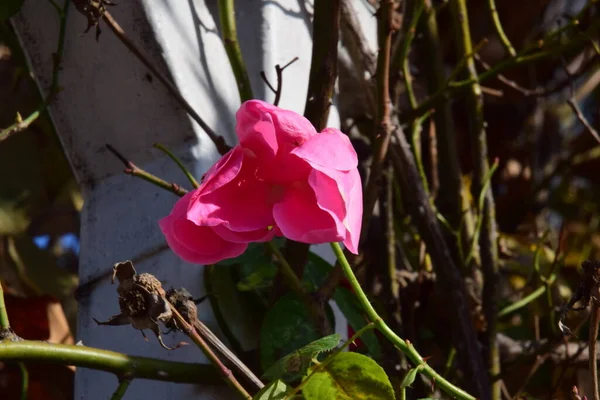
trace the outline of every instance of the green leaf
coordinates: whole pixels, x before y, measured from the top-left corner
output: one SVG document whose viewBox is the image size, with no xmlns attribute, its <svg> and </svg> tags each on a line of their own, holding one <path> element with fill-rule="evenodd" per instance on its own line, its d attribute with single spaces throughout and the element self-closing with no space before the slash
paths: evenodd
<svg viewBox="0 0 600 400">
<path fill-rule="evenodd" d="M 289 388 L 285 383 L 279 380 L 277 380 L 270 383 L 258 392 L 253 398 L 253 400 L 283 400 L 285 397 Z"/>
<path fill-rule="evenodd" d="M 303 389 L 303 395 L 306 400 L 326 400 L 330 399 L 345 400 L 359 400 L 363 399 L 384 400 L 395 399 L 394 391 L 390 382 L 383 369 L 375 361 L 368 357 L 357 353 L 349 352 L 339 354 L 323 369 L 315 372 Z"/>
<path fill-rule="evenodd" d="M 331 350 L 337 347 L 341 339 L 340 334 L 333 334 L 314 341 L 303 347 L 283 357 L 270 367 L 263 375 L 267 379 L 277 379 L 289 374 L 295 375 L 304 373 L 309 368 L 312 361 L 317 355 L 323 352 Z"/>
<path fill-rule="evenodd" d="M 2 0 L 0 3 L 0 22 L 3 22 L 18 12 L 21 8 L 24 0 Z"/>
<path fill-rule="evenodd" d="M 333 266 L 321 257 L 313 252 L 309 252 L 307 265 L 305 267 L 302 279 L 306 286 L 309 291 L 314 291 L 323 284 L 325 280 Z"/>
<path fill-rule="evenodd" d="M 273 280 L 276 274 L 277 270 L 276 266 L 270 263 L 260 263 L 250 273 L 241 279 L 237 284 L 238 291 L 247 291 L 264 289 L 272 286 Z"/>
<path fill-rule="evenodd" d="M 266 313 L 261 330 L 260 339 L 260 352 L 261 364 L 264 370 L 266 370 L 282 357 L 320 338 L 316 331 L 306 308 L 299 298 L 294 293 L 288 293 L 279 299 Z M 294 373 L 290 373 L 285 376 L 283 380 L 288 381 L 299 378 L 302 374 Z M 332 313 L 329 306 L 327 312 L 328 318 L 332 319 Z"/>
<path fill-rule="evenodd" d="M 367 322 L 363 314 L 359 303 L 355 295 L 349 290 L 339 286 L 334 293 L 333 298 L 340 309 L 348 321 L 353 330 L 357 332 L 367 324 Z M 360 339 L 366 346 L 371 356 L 377 360 L 381 359 L 381 348 L 378 340 L 374 332 L 371 329 L 363 334 Z"/>
<path fill-rule="evenodd" d="M 415 368 L 410 369 L 405 376 L 402 381 L 400 385 L 401 388 L 405 388 L 410 387 L 415 380 L 418 373 L 423 367 L 424 366 L 420 365 Z"/>
</svg>

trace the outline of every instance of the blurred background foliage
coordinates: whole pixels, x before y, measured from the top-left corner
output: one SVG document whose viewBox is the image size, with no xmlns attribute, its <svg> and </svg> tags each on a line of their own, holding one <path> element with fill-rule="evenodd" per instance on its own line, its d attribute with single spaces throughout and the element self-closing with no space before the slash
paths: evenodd
<svg viewBox="0 0 600 400">
<path fill-rule="evenodd" d="M 83 204 L 82 196 L 48 115 L 44 114 L 28 128 L 0 142 L 0 278 L 12 327 L 19 336 L 29 339 L 46 340 L 56 343 L 72 343 L 76 332 L 77 304 L 73 295 L 78 283 L 79 213 Z M 0 126 L 4 128 L 12 124 L 17 113 L 26 116 L 40 106 L 42 99 L 17 39 L 9 24 L 0 21 Z M 49 368 L 43 365 L 29 364 L 29 399 L 57 399 L 72 398 L 73 369 L 65 367 Z M 8 365 L 0 370 L 0 391 L 2 398 L 15 399 L 19 397 L 21 373 L 17 365 Z"/>
<path fill-rule="evenodd" d="M 587 313 L 571 313 L 565 322 L 579 336 L 566 343 L 557 328 L 560 308 L 578 287 L 581 261 L 600 257 L 600 147 L 590 130 L 600 127 L 598 85 L 600 78 L 598 36 L 585 36 L 588 29 L 600 23 L 599 9 L 593 4 L 574 25 L 572 18 L 591 2 L 580 0 L 503 0 L 496 3 L 505 33 L 517 50 L 580 42 L 538 62 L 517 65 L 483 83 L 489 159 L 499 161 L 492 181 L 499 231 L 500 266 L 499 339 L 503 369 L 501 377 L 507 393 L 528 398 L 568 398 L 572 387 L 589 388 L 586 351 Z M 12 325 L 21 337 L 71 343 L 76 334 L 76 301 L 79 212 L 84 202 L 48 116 L 44 115 L 27 129 L 0 142 L 0 277 L 6 296 Z M 396 192 L 390 205 L 384 189 L 369 231 L 358 273 L 380 314 L 402 335 L 414 344 L 429 363 L 459 385 L 462 378 L 456 367 L 447 327 L 452 304 L 435 289 L 435 275 L 422 241 Z M 282 356 L 316 339 L 306 312 L 292 295 L 271 299 L 276 270 L 271 256 L 259 245 L 237 259 L 206 269 L 207 292 L 213 309 L 233 349 L 255 370 L 265 370 Z M 343 130 L 350 135 L 361 160 L 363 172 L 368 170 L 374 110 L 370 96 L 376 54 L 365 52 L 349 9 L 343 15 L 338 98 Z M 12 125 L 18 112 L 25 117 L 43 101 L 8 21 L 0 25 L 0 127 Z M 469 116 L 462 92 L 455 90 L 447 96 L 463 182 L 464 209 L 474 210 L 477 201 L 468 192 L 473 164 L 468 131 Z M 485 0 L 468 1 L 473 43 L 488 39 L 476 54 L 480 73 L 508 58 L 495 30 Z M 419 23 L 408 62 L 417 101 L 427 99 L 431 79 L 428 69 L 435 60 L 424 40 L 424 24 Z M 431 192 L 435 196 L 443 175 L 436 163 L 435 138 L 444 125 L 425 118 L 415 147 L 420 147 Z M 383 365 L 391 377 L 409 364 L 377 334 L 371 331 L 351 348 L 370 355 Z M 461 60 L 457 60 L 447 1 L 432 1 L 439 30 L 442 67 L 448 75 Z M 244 347 L 228 327 L 227 319 L 237 317 L 254 321 L 260 341 L 260 355 Z M 332 297 L 349 321 L 349 335 L 364 325 L 363 315 L 344 282 Z M 476 259 L 474 271 L 463 274 L 471 295 L 472 321 L 481 333 L 485 328 L 479 296 L 481 278 Z M 321 285 L 331 265 L 312 253 L 303 278 L 309 289 Z M 391 73 L 395 82 L 393 103 L 400 116 L 409 115 L 410 107 L 399 67 Z M 386 207 L 392 207 L 396 237 L 393 275 L 387 268 Z M 400 1 L 395 18 L 400 26 L 394 44 L 401 45 L 414 1 Z M 14 393 L 19 368 L 7 366 L 0 371 L 0 392 Z M 70 398 L 72 371 L 64 367 L 65 391 L 55 397 L 51 387 L 45 386 L 43 398 Z M 29 366 L 33 381 L 41 387 L 55 379 L 36 372 L 36 365 Z M 429 383 L 418 379 L 410 395 L 428 395 Z M 365 5 L 375 13 L 375 2 L 364 0 Z M 572 101 L 581 113 L 577 115 L 567 101 Z"/>
</svg>

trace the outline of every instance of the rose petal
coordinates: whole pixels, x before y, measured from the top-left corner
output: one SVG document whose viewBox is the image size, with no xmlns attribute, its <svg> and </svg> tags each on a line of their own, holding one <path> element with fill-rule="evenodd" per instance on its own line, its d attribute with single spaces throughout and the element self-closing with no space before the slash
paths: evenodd
<svg viewBox="0 0 600 400">
<path fill-rule="evenodd" d="M 272 206 L 275 202 L 270 198 L 272 185 L 255 177 L 258 159 L 253 154 L 245 153 L 239 166 L 238 174 L 230 181 L 209 193 L 194 197 L 190 203 L 187 213 L 187 218 L 199 226 L 216 226 L 221 225 L 230 230 L 237 232 L 247 232 L 265 229 L 269 226 L 275 225 L 272 213 Z M 237 168 L 239 164 L 232 164 L 232 168 Z M 221 173 L 228 174 L 224 167 Z"/>
<path fill-rule="evenodd" d="M 320 170 L 320 167 L 330 168 L 340 171 L 347 171 L 356 168 L 358 164 L 358 160 L 356 152 L 353 147 L 348 136 L 336 129 L 328 128 L 308 140 L 301 146 L 292 151 L 293 154 L 305 160 L 315 168 Z"/>
<path fill-rule="evenodd" d="M 347 230 L 346 237 L 343 243 L 350 252 L 358 255 L 358 249 L 361 230 L 363 210 L 363 196 L 362 185 L 360 175 L 357 169 L 353 169 L 344 174 L 344 179 L 338 180 L 345 198 L 346 210 L 346 217 L 344 221 Z"/>
<path fill-rule="evenodd" d="M 278 146 L 273 120 L 270 114 L 264 112 L 263 102 L 258 100 L 251 100 L 242 104 L 236 115 L 236 132 L 239 139 L 240 145 L 251 150 L 260 158 L 264 160 L 268 160 L 275 156 L 279 147 Z"/>
<path fill-rule="evenodd" d="M 212 264 L 227 258 L 232 258 L 241 255 L 247 247 L 247 244 L 232 243 L 225 240 L 218 235 L 209 227 L 199 227 L 185 218 L 185 216 L 188 204 L 194 194 L 191 191 L 176 203 L 170 215 L 160 220 L 159 225 L 166 239 L 169 246 L 179 257 L 188 262 L 200 264 Z"/>
<path fill-rule="evenodd" d="M 290 239 L 301 242 L 314 244 L 341 241 L 344 240 L 346 232 L 342 224 L 328 212 L 322 209 L 318 206 L 315 194 L 311 188 L 306 184 L 301 184 L 288 187 L 282 201 L 276 204 L 273 209 L 273 214 L 277 225 L 284 236 Z"/>
<path fill-rule="evenodd" d="M 244 151 L 242 147 L 236 146 L 228 152 L 211 167 L 204 176 L 203 180 L 199 188 L 194 192 L 195 194 L 194 199 L 190 200 L 193 202 L 197 197 L 208 194 L 233 180 L 237 175 L 241 168 L 244 155 Z"/>
<path fill-rule="evenodd" d="M 265 242 L 270 241 L 277 234 L 277 230 L 268 228 L 252 231 L 243 232 L 239 232 L 233 231 L 227 228 L 223 225 L 217 225 L 212 228 L 216 234 L 220 236 L 224 239 L 231 242 L 238 243 Z"/>
</svg>

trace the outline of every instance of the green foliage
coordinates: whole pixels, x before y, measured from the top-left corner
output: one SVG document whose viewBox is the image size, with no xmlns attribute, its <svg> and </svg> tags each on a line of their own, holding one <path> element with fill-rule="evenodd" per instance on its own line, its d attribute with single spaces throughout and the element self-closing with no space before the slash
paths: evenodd
<svg viewBox="0 0 600 400">
<path fill-rule="evenodd" d="M 253 400 L 283 400 L 285 397 L 289 388 L 285 383 L 279 380 L 277 380 L 270 383 L 258 392 L 253 398 Z"/>
<path fill-rule="evenodd" d="M 336 355 L 333 360 L 310 376 L 310 379 L 303 389 L 303 394 L 306 400 L 326 400 L 330 399 L 347 400 L 384 400 L 395 399 L 394 391 L 390 382 L 384 371 L 374 360 L 361 354 L 349 352 Z"/>
<path fill-rule="evenodd" d="M 260 336 L 260 352 L 261 364 L 265 370 L 274 364 L 277 360 L 320 338 L 315 330 L 311 319 L 306 308 L 300 299 L 294 293 L 288 293 L 278 300 L 266 313 L 263 323 Z M 287 375 L 284 380 L 292 380 L 297 378 L 302 374 L 292 373 Z M 332 311 L 328 308 L 327 313 L 332 323 L 333 321 Z"/>
<path fill-rule="evenodd" d="M 417 375 L 422 368 L 421 364 L 415 368 L 410 369 L 405 376 L 402 381 L 400 385 L 401 388 L 404 389 L 411 386 L 412 384 L 415 380 L 417 376 Z"/>
<path fill-rule="evenodd" d="M 3 22 L 18 12 L 21 8 L 25 0 L 2 0 L 0 3 L 0 22 Z"/>
<path fill-rule="evenodd" d="M 342 337 L 338 334 L 333 334 L 314 341 L 303 347 L 283 357 L 274 364 L 264 373 L 263 377 L 270 379 L 277 379 L 282 377 L 291 375 L 296 376 L 303 373 L 309 368 L 312 361 L 318 354 L 334 349 L 339 343 Z"/>
</svg>

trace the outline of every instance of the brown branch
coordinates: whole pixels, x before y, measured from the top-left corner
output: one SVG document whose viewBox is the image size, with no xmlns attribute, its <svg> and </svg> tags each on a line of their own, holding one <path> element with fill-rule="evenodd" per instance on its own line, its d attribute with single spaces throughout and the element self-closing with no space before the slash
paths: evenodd
<svg viewBox="0 0 600 400">
<path fill-rule="evenodd" d="M 104 11 L 102 17 L 109 27 L 117 37 L 157 78 L 165 87 L 170 94 L 174 97 L 187 112 L 200 126 L 215 145 L 219 153 L 223 155 L 231 149 L 226 143 L 224 138 L 216 133 L 200 116 L 180 93 L 173 83 L 161 72 L 160 72 L 138 46 L 134 44 L 121 27 L 108 11 Z"/>
<path fill-rule="evenodd" d="M 187 191 L 175 183 L 170 183 L 138 167 L 126 158 L 111 145 L 106 143 L 105 147 L 125 165 L 124 173 L 130 175 L 138 177 L 151 183 L 161 188 L 171 192 L 181 197 L 185 195 Z"/>
<path fill-rule="evenodd" d="M 277 87 L 276 89 L 271 85 L 266 76 L 264 71 L 260 71 L 260 75 L 263 80 L 275 95 L 275 99 L 274 100 L 273 105 L 278 106 L 280 99 L 282 91 L 283 79 L 283 71 L 288 67 L 299 59 L 298 57 L 294 57 L 294 58 L 282 67 L 278 63 L 275 67 L 277 78 Z"/>
<path fill-rule="evenodd" d="M 588 133 L 590 133 L 595 140 L 600 144 L 600 136 L 597 131 L 596 131 L 585 117 L 573 98 L 572 98 L 568 100 L 567 99 L 567 103 L 573 111 L 576 117 L 582 124 Z"/>
<path fill-rule="evenodd" d="M 339 40 L 341 0 L 315 0 L 314 6 L 313 29 L 313 45 L 307 97 L 304 115 L 313 125 L 319 133 L 326 127 L 336 79 L 338 72 L 338 44 Z M 283 251 L 284 257 L 288 260 L 297 275 L 302 276 L 303 269 L 308 259 L 308 254 L 310 245 L 303 243 L 286 240 Z M 279 297 L 277 292 L 281 293 L 281 286 L 276 283 L 271 296 Z M 280 278 L 275 282 L 280 282 Z"/>
</svg>

